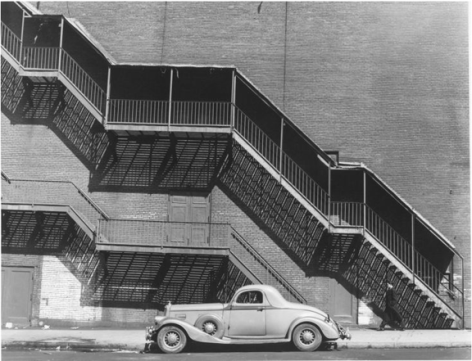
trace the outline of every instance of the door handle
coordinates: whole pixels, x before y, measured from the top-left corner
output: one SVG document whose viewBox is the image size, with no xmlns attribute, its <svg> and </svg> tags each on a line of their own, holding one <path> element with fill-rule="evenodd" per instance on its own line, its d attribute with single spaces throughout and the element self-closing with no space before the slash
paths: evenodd
<svg viewBox="0 0 472 361">
<path fill-rule="evenodd" d="M 259 312 L 261 312 L 265 309 L 262 307 L 261 307 L 257 308 L 258 313 Z"/>
</svg>

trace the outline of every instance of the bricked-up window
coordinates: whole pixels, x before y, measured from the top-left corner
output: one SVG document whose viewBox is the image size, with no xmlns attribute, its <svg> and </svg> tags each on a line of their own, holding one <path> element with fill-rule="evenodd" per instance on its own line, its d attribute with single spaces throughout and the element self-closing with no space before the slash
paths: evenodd
<svg viewBox="0 0 472 361">
<path fill-rule="evenodd" d="M 169 195 L 169 222 L 170 222 L 168 238 L 170 242 L 183 245 L 209 244 L 209 233 L 210 205 L 209 196 L 185 195 Z"/>
</svg>

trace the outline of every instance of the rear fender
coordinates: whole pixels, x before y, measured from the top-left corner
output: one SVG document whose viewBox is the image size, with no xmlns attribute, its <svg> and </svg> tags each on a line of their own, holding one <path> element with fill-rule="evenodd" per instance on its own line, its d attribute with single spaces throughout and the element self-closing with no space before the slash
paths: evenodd
<svg viewBox="0 0 472 361">
<path fill-rule="evenodd" d="M 299 325 L 303 323 L 308 323 L 316 325 L 320 330 L 324 338 L 328 340 L 334 340 L 340 337 L 339 333 L 335 327 L 328 324 L 322 320 L 312 317 L 301 317 L 294 320 L 290 326 L 288 331 L 287 338 L 291 340 L 292 338 L 293 330 Z"/>
<path fill-rule="evenodd" d="M 211 343 L 228 344 L 229 342 L 214 337 L 209 335 L 201 330 L 191 325 L 186 322 L 179 319 L 173 318 L 168 318 L 159 323 L 159 328 L 157 332 L 162 328 L 166 326 L 175 326 L 179 327 L 184 330 L 189 338 L 194 341 L 207 343 Z"/>
</svg>

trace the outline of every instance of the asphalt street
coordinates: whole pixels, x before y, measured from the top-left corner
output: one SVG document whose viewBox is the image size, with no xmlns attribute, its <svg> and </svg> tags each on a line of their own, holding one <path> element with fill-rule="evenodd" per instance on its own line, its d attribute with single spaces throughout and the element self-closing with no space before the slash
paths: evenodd
<svg viewBox="0 0 472 361">
<path fill-rule="evenodd" d="M 2 350 L 2 361 L 138 361 L 181 361 L 185 360 L 200 361 L 219 361 L 242 360 L 246 361 L 255 360 L 471 360 L 471 348 L 433 348 L 411 349 L 349 349 L 312 352 L 308 353 L 292 351 L 270 351 L 264 348 L 243 352 L 236 350 L 227 350 L 227 352 L 214 351 L 206 352 L 195 350 L 174 355 L 169 355 L 158 353 L 121 352 L 78 352 L 50 350 Z"/>
</svg>

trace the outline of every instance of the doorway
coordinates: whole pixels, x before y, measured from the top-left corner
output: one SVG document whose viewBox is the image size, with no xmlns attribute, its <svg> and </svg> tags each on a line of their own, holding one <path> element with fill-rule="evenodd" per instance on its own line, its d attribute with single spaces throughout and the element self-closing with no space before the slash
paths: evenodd
<svg viewBox="0 0 472 361">
<path fill-rule="evenodd" d="M 2 323 L 10 322 L 16 325 L 29 325 L 31 319 L 33 282 L 34 267 L 2 267 Z"/>
<path fill-rule="evenodd" d="M 345 288 L 345 286 L 340 283 L 335 279 L 331 277 L 329 286 L 330 290 L 330 314 L 335 320 L 339 322 L 343 325 L 351 325 L 357 323 L 357 298 L 355 297 L 354 292 L 350 292 L 350 290 Z"/>
<path fill-rule="evenodd" d="M 201 196 L 181 196 L 171 195 L 169 199 L 169 226 L 168 239 L 170 243 L 177 245 L 198 245 L 209 244 L 209 228 L 210 206 L 209 197 Z"/>
</svg>

